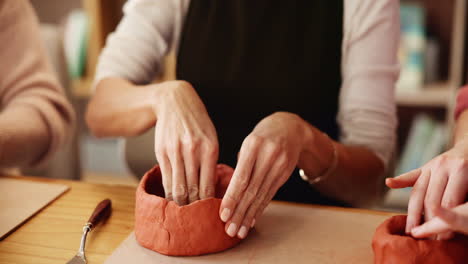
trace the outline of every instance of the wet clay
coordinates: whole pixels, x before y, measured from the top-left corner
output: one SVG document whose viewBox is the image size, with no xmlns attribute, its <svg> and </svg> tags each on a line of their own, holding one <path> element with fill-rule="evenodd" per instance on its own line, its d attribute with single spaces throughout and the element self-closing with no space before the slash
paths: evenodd
<svg viewBox="0 0 468 264">
<path fill-rule="evenodd" d="M 395 263 L 402 264 L 417 264 L 421 263 L 428 264 L 455 264 L 468 263 L 468 236 L 456 235 L 453 239 L 445 241 L 422 239 L 417 239 L 405 234 L 406 215 L 400 215 L 391 217 L 382 223 L 377 229 L 373 238 L 372 245 L 374 252 L 374 264 L 391 264 Z"/>
<path fill-rule="evenodd" d="M 233 173 L 233 169 L 226 165 L 217 165 L 217 175 L 216 198 L 203 199 L 181 207 L 174 202 L 165 199 L 160 168 L 156 166 L 144 175 L 137 189 L 136 196 L 135 221 L 135 233 L 138 243 L 144 247 L 165 255 L 184 256 L 200 255 L 222 251 L 234 246 L 241 241 L 236 238 L 231 238 L 225 232 L 224 225 L 219 216 L 219 208 L 223 197 Z"/>
</svg>

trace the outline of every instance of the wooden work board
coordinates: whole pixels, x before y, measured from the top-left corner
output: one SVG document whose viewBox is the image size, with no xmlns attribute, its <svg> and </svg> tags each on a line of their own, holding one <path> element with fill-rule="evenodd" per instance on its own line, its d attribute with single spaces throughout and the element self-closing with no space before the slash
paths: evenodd
<svg viewBox="0 0 468 264">
<path fill-rule="evenodd" d="M 23 223 L 70 188 L 68 186 L 61 184 L 55 184 L 32 182 L 12 178 L 0 178 L 0 240 L 1 240 Z"/>
<path fill-rule="evenodd" d="M 142 264 L 157 263 L 161 264 L 222 263 L 326 263 L 369 264 L 373 263 L 373 254 L 371 246 L 372 237 L 377 226 L 393 214 L 381 212 L 371 213 L 371 211 L 352 209 L 336 209 L 328 207 L 321 207 L 273 202 L 267 209 L 247 238 L 234 248 L 218 253 L 193 257 L 169 257 L 142 247 L 137 243 L 133 231 L 104 263 L 109 264 L 137 263 Z"/>
</svg>

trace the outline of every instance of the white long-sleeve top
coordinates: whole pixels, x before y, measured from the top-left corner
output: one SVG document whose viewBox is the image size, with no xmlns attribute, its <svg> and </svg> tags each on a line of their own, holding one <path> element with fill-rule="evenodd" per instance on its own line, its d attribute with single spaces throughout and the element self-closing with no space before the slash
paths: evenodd
<svg viewBox="0 0 468 264">
<path fill-rule="evenodd" d="M 394 151 L 397 123 L 394 96 L 394 89 L 399 70 L 396 54 L 399 41 L 399 0 L 344 0 L 344 12 L 341 69 L 342 67 L 342 86 L 340 90 L 337 121 L 341 131 L 340 140 L 343 144 L 364 146 L 373 151 L 383 162 L 386 167 Z M 115 32 L 109 35 L 106 45 L 101 54 L 97 68 L 95 83 L 105 78 L 112 77 L 124 78 L 134 83 L 142 84 L 151 82 L 161 66 L 164 56 L 172 49 L 177 51 L 184 20 L 191 0 L 156 1 L 152 0 L 129 0 L 124 7 L 124 15 Z"/>
</svg>

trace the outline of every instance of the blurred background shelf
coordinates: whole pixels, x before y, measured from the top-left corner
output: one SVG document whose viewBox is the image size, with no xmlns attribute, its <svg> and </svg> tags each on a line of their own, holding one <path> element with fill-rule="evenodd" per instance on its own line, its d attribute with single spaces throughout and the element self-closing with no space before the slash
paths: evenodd
<svg viewBox="0 0 468 264">
<path fill-rule="evenodd" d="M 73 95 L 78 98 L 87 98 L 91 97 L 92 93 L 92 90 L 93 78 L 86 77 L 80 79 L 72 80 L 71 85 L 71 90 Z"/>
<path fill-rule="evenodd" d="M 449 102 L 452 98 L 454 93 L 454 89 L 449 86 L 451 85 L 447 82 L 440 82 L 436 83 L 430 84 L 416 91 L 397 91 L 396 96 L 396 101 L 399 106 L 410 106 L 433 107 L 447 107 Z"/>
<path fill-rule="evenodd" d="M 399 57 L 402 68 L 400 75 L 401 85 L 396 90 L 395 98 L 397 105 L 398 120 L 396 161 L 395 172 L 389 172 L 389 177 L 419 167 L 427 162 L 427 158 L 434 156 L 450 147 L 452 131 L 454 127 L 454 119 L 453 115 L 456 96 L 459 88 L 468 81 L 468 73 L 467 47 L 466 42 L 468 29 L 466 16 L 468 11 L 467 0 L 400 0 L 402 32 L 399 55 L 405 55 Z M 406 210 L 411 192 L 411 188 L 399 190 L 389 190 L 381 207 L 386 210 L 390 208 L 398 210 Z"/>
</svg>

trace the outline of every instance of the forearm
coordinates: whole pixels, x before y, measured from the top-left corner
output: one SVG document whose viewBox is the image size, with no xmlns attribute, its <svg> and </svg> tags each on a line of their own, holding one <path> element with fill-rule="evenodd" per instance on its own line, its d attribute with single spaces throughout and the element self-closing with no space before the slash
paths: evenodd
<svg viewBox="0 0 468 264">
<path fill-rule="evenodd" d="M 126 80 L 118 78 L 108 78 L 99 82 L 87 110 L 86 116 L 86 120 L 89 127 L 94 134 L 99 137 L 122 136 L 134 136 L 142 133 L 154 125 L 156 121 L 154 109 L 154 105 L 158 90 L 159 85 L 138 86 L 134 85 Z"/>
<path fill-rule="evenodd" d="M 462 112 L 458 117 L 456 124 L 454 136 L 454 144 L 456 144 L 461 141 L 468 138 L 468 110 L 466 110 Z"/>
<path fill-rule="evenodd" d="M 47 153 L 50 142 L 49 128 L 43 120 L 39 112 L 34 108 L 27 106 L 12 106 L 5 109 L 1 112 L 0 117 L 0 167 L 18 167 L 29 166 L 36 163 L 39 160 Z"/>
<path fill-rule="evenodd" d="M 311 178 L 318 176 L 325 172 L 333 162 L 333 158 L 337 159 L 336 168 L 332 169 L 331 174 L 325 179 L 314 185 L 319 191 L 333 198 L 344 201 L 353 205 L 363 205 L 368 204 L 376 200 L 379 196 L 383 188 L 379 188 L 379 179 L 383 179 L 381 176 L 384 170 L 384 166 L 381 160 L 371 151 L 364 147 L 344 145 L 338 142 L 332 140 L 312 126 L 307 124 L 305 141 L 298 165 Z M 336 157 L 334 151 L 336 147 Z"/>
<path fill-rule="evenodd" d="M 42 42 L 41 32 L 37 18 L 29 1 L 3 1 L 0 5 L 0 20 L 9 26 L 0 27 L 0 37 L 4 44 L 0 50 L 0 57 L 3 61 L 0 65 L 0 94 L 2 108 L 0 114 L 0 166 L 4 167 L 11 166 L 26 166 L 42 163 L 62 145 L 71 134 L 75 118 L 73 108 L 66 99 L 64 92 L 55 77 Z"/>
</svg>

